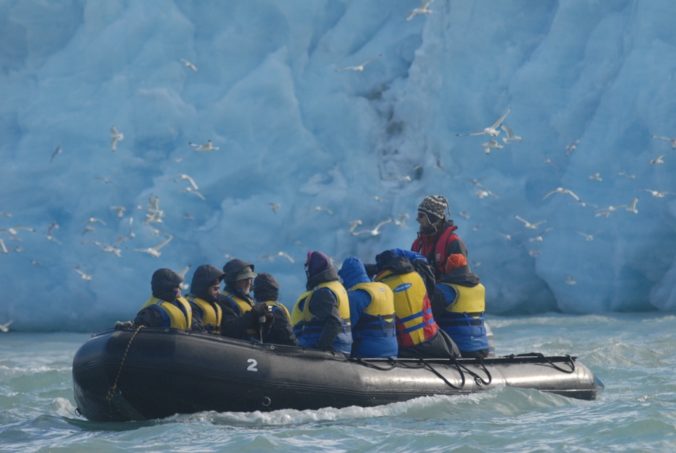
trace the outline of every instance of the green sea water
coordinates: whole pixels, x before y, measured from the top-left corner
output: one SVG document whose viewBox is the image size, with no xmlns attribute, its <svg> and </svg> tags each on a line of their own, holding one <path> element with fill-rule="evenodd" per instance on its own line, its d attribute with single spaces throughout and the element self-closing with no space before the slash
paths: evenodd
<svg viewBox="0 0 676 453">
<path fill-rule="evenodd" d="M 226 413 L 206 412 L 144 422 L 92 423 L 78 415 L 73 398 L 71 367 L 73 355 L 90 335 L 75 333 L 0 333 L 0 451 L 30 452 L 35 451 L 235 451 L 239 452 L 298 451 L 326 452 L 493 451 L 642 451 L 676 452 L 676 316 L 672 314 L 631 313 L 623 314 L 577 316 L 553 314 L 515 317 L 494 317 L 490 319 L 497 354 L 535 352 L 576 355 L 605 383 L 605 391 L 597 401 L 581 401 L 531 390 L 504 388 L 467 396 L 422 398 L 374 408 L 329 408 L 313 411 L 282 410 L 273 412 Z"/>
</svg>

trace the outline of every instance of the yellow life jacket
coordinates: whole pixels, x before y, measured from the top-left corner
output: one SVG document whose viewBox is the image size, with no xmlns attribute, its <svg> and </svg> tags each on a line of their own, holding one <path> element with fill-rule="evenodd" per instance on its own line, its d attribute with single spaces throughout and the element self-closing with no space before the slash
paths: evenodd
<svg viewBox="0 0 676 453">
<path fill-rule="evenodd" d="M 431 340 L 437 333 L 439 328 L 434 319 L 430 302 L 423 279 L 417 272 L 410 272 L 403 274 L 394 274 L 388 269 L 375 276 L 375 280 L 388 285 L 394 293 L 394 304 L 396 316 L 398 342 L 401 347 L 412 347 Z"/>
<path fill-rule="evenodd" d="M 472 352 L 490 349 L 484 317 L 485 305 L 485 287 L 480 283 L 473 287 L 468 287 L 456 284 L 442 283 L 453 288 L 455 292 L 454 300 L 448 301 L 444 312 L 438 313 L 437 321 L 440 327 L 454 340 L 461 352 Z"/>
<path fill-rule="evenodd" d="M 242 315 L 252 309 L 252 303 L 248 300 L 247 300 L 228 291 L 224 291 L 222 294 L 231 302 L 231 305 L 235 305 L 231 308 L 235 309 L 235 308 L 239 310 L 239 314 Z"/>
<path fill-rule="evenodd" d="M 348 295 L 343 285 L 338 281 L 332 281 L 319 284 L 311 290 L 303 292 L 296 302 L 292 311 L 292 323 L 294 333 L 298 339 L 300 346 L 312 348 L 315 347 L 319 340 L 322 328 L 321 324 L 310 311 L 310 300 L 313 292 L 321 288 L 327 288 L 331 290 L 336 297 L 338 304 L 337 310 L 341 321 L 342 330 L 336 337 L 333 344 L 335 350 L 349 354 L 352 342 L 350 312 Z"/>
<path fill-rule="evenodd" d="M 204 327 L 208 330 L 212 331 L 220 328 L 222 317 L 222 308 L 217 304 L 213 303 L 213 304 L 201 298 L 193 296 L 190 296 L 188 300 L 198 306 L 202 313 L 202 317 L 201 320 Z"/>
<path fill-rule="evenodd" d="M 384 318 L 393 320 L 395 312 L 394 303 L 394 296 L 392 290 L 386 284 L 379 282 L 362 282 L 353 286 L 350 290 L 362 290 L 368 293 L 371 298 L 371 303 L 365 308 L 364 313 L 377 317 L 379 316 Z"/>
<path fill-rule="evenodd" d="M 335 281 L 324 282 L 318 285 L 311 290 L 303 293 L 296 303 L 295 310 L 299 303 L 307 299 L 309 300 L 309 296 L 316 290 L 325 287 L 329 288 L 336 296 L 338 303 L 338 310 L 341 320 L 346 321 L 349 326 L 350 320 L 349 301 L 347 292 L 341 282 L 333 280 Z M 303 303 L 302 311 L 300 320 L 307 322 L 313 319 L 312 313 L 310 312 L 309 303 Z"/>
<path fill-rule="evenodd" d="M 477 316 L 484 313 L 485 309 L 485 289 L 484 285 L 480 283 L 473 287 L 469 287 L 456 284 L 446 283 L 441 283 L 450 286 L 455 290 L 456 295 L 455 300 L 450 303 L 446 308 L 446 311 L 453 313 L 465 313 Z"/>
<path fill-rule="evenodd" d="M 299 296 L 294 305 L 292 309 L 291 316 L 291 323 L 294 327 L 298 324 L 303 320 L 303 310 L 305 305 L 305 301 L 312 293 L 312 291 L 305 291 Z"/>
<path fill-rule="evenodd" d="M 182 296 L 177 298 L 176 301 L 182 308 L 180 308 L 172 303 L 153 296 L 151 296 L 149 300 L 144 304 L 143 308 L 153 305 L 158 305 L 167 315 L 170 321 L 170 328 L 187 331 L 192 327 L 192 310 L 188 301 Z"/>
</svg>

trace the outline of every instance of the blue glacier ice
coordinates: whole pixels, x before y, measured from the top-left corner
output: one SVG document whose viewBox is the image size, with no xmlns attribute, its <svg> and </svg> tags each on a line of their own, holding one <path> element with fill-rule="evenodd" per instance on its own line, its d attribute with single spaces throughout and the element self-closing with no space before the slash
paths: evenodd
<svg viewBox="0 0 676 453">
<path fill-rule="evenodd" d="M 339 261 L 351 254 L 368 261 L 384 248 L 409 247 L 416 234 L 415 208 L 425 194 L 447 195 L 452 215 L 469 249 L 472 266 L 487 285 L 489 313 L 584 312 L 676 310 L 676 177 L 676 49 L 676 3 L 671 0 L 553 1 L 433 0 L 428 13 L 412 14 L 418 0 L 292 0 L 174 1 L 1 0 L 0 5 L 0 243 L 1 322 L 13 318 L 16 330 L 95 329 L 132 317 L 148 295 L 150 274 L 157 268 L 193 269 L 202 262 L 222 266 L 230 256 L 255 262 L 257 270 L 276 274 L 288 306 L 304 288 L 303 260 L 308 249 L 321 249 Z M 505 127 L 497 137 L 476 134 L 505 114 Z M 354 234 L 389 218 L 378 235 Z M 111 128 L 124 135 L 112 149 Z M 166 242 L 155 257 L 145 249 Z"/>
</svg>

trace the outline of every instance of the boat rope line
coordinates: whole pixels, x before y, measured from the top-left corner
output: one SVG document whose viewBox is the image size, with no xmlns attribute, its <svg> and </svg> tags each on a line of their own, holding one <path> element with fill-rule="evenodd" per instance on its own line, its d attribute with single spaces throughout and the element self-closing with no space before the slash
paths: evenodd
<svg viewBox="0 0 676 453">
<path fill-rule="evenodd" d="M 465 375 L 462 370 L 457 361 L 451 361 L 456 368 L 460 375 L 461 379 L 460 386 L 456 386 L 451 383 L 427 361 L 423 358 L 419 358 L 419 360 L 424 366 L 424 368 L 430 371 L 442 380 L 445 384 L 454 389 L 459 390 L 465 387 L 466 379 Z"/>
<path fill-rule="evenodd" d="M 479 373 L 473 371 L 463 364 L 457 361 L 455 357 L 448 358 L 448 367 L 453 366 L 457 371 L 461 379 L 461 383 L 459 387 L 450 382 L 425 358 L 419 357 L 411 363 L 404 361 L 396 361 L 392 358 L 386 359 L 389 366 L 379 366 L 374 363 L 373 359 L 369 360 L 365 360 L 360 358 L 354 358 L 353 360 L 360 364 L 370 368 L 382 371 L 389 371 L 397 367 L 408 368 L 424 368 L 431 372 L 441 379 L 445 384 L 454 389 L 459 390 L 465 386 L 466 380 L 466 374 L 472 377 L 477 386 L 487 386 L 491 384 L 492 380 L 492 376 L 482 359 L 477 359 L 476 363 L 482 369 L 485 374 L 486 378 L 482 377 Z"/>
<path fill-rule="evenodd" d="M 106 401 L 110 404 L 117 389 L 118 381 L 129 351 L 132 344 L 136 336 L 144 326 L 143 325 L 139 325 L 131 336 L 127 344 L 124 352 L 121 359 L 119 367 L 117 371 L 116 376 L 106 396 Z"/>
<path fill-rule="evenodd" d="M 490 385 L 492 381 L 492 375 L 486 367 L 485 363 L 481 358 L 477 358 L 477 366 L 482 369 L 486 376 L 486 380 L 478 374 L 469 369 L 463 364 L 458 363 L 458 366 L 463 368 L 466 372 L 472 376 L 476 384 L 479 386 L 483 385 L 486 386 Z"/>
<path fill-rule="evenodd" d="M 553 360 L 541 353 L 531 352 L 532 353 L 519 354 L 515 355 L 513 354 L 506 356 L 511 359 L 526 358 L 537 358 L 545 362 L 552 367 L 557 370 L 567 374 L 571 374 L 575 372 L 575 361 L 573 357 L 569 355 L 562 356 L 564 364 L 568 365 L 569 369 L 564 368 L 559 366 L 555 364 Z"/>
<path fill-rule="evenodd" d="M 398 366 L 396 362 L 391 358 L 387 358 L 387 362 L 389 366 L 383 367 L 379 366 L 372 362 L 365 360 L 361 358 L 353 358 L 356 362 L 369 368 L 370 368 L 382 371 L 390 371 Z"/>
</svg>

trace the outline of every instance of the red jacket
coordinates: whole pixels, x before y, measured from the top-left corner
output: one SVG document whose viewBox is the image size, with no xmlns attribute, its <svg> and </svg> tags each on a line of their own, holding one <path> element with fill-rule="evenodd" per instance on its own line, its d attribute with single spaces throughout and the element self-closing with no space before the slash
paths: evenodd
<svg viewBox="0 0 676 453">
<path fill-rule="evenodd" d="M 445 265 L 449 255 L 454 254 L 461 254 L 467 257 L 467 250 L 465 245 L 455 232 L 457 228 L 452 221 L 447 221 L 439 232 L 431 235 L 424 235 L 420 233 L 411 246 L 411 250 L 425 256 L 434 269 L 436 279 L 439 280 L 442 275 L 446 273 Z"/>
</svg>

